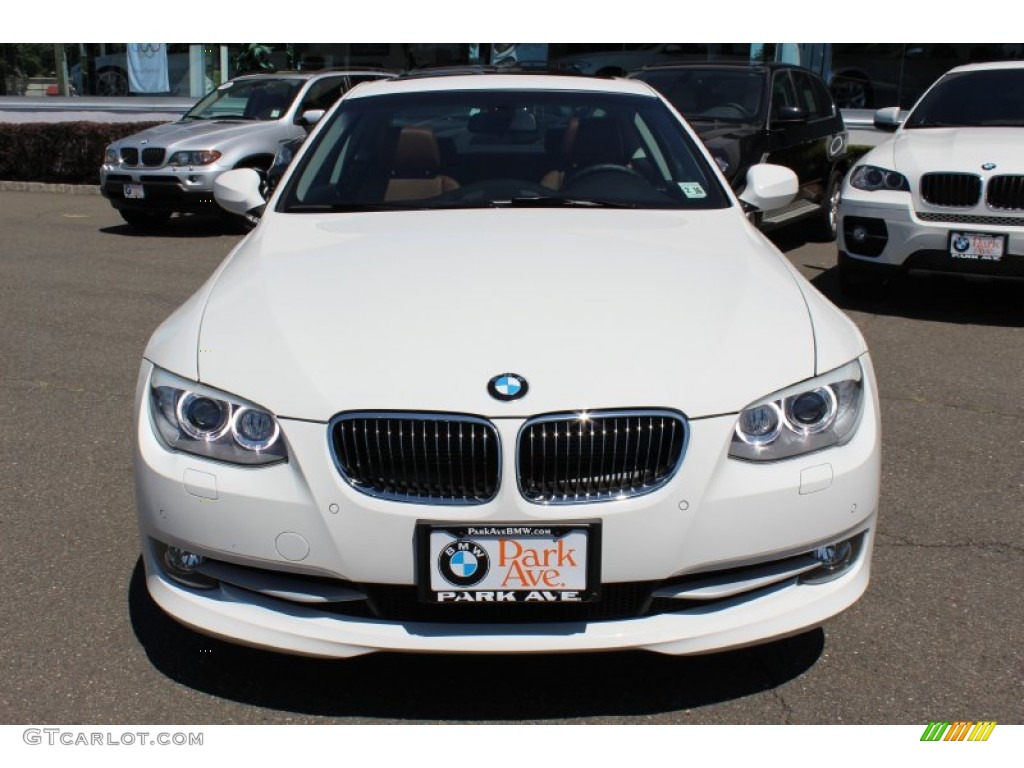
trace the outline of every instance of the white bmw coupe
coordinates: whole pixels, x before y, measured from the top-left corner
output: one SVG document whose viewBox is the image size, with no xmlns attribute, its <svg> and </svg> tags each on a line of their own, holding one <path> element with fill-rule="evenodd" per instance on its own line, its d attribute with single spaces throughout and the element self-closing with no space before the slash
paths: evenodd
<svg viewBox="0 0 1024 768">
<path fill-rule="evenodd" d="M 261 199 L 258 172 L 240 169 L 219 177 L 217 200 L 235 213 L 262 213 L 262 220 L 197 293 L 160 326 L 148 344 L 138 380 L 135 469 L 139 526 L 149 594 L 169 615 L 201 632 L 241 643 L 311 656 L 349 657 L 372 652 L 550 652 L 642 649 L 671 654 L 701 653 L 766 641 L 812 628 L 856 602 L 868 584 L 879 494 L 880 440 L 877 388 L 865 342 L 851 321 L 820 295 L 746 219 L 747 211 L 784 206 L 797 191 L 792 171 L 762 164 L 751 169 L 741 202 L 693 132 L 665 100 L 643 82 L 529 74 L 480 73 L 401 79 L 357 86 L 321 121 L 269 201 Z"/>
</svg>

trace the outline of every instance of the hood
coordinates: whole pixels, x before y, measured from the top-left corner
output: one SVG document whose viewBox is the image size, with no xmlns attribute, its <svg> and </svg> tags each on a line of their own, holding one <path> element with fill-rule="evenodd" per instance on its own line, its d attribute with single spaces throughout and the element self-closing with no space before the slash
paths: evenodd
<svg viewBox="0 0 1024 768">
<path fill-rule="evenodd" d="M 814 374 L 814 339 L 808 312 L 795 278 L 780 255 L 754 229 L 742 226 L 736 209 L 698 212 L 484 209 L 476 210 L 323 214 L 269 214 L 226 265 L 209 295 L 200 331 L 198 365 L 201 381 L 258 403 L 281 416 L 325 421 L 340 411 L 384 409 L 454 411 L 494 417 L 510 417 L 585 408 L 669 407 L 693 417 L 737 411 L 755 399 Z M 527 378 L 530 392 L 521 401 L 499 402 L 486 394 L 487 381 L 507 371 Z"/>
<path fill-rule="evenodd" d="M 980 174 L 982 164 L 992 162 L 997 166 L 993 173 L 1021 173 L 1024 165 L 1024 129 L 1008 127 L 983 127 L 979 128 L 935 128 L 902 130 L 894 139 L 892 146 L 893 156 L 896 169 L 913 177 L 931 171 L 964 172 Z"/>
<path fill-rule="evenodd" d="M 154 146 L 172 148 L 187 142 L 189 149 L 195 149 L 197 140 L 201 140 L 206 144 L 221 146 L 237 137 L 245 137 L 247 141 L 252 141 L 253 136 L 265 132 L 276 134 L 281 133 L 281 121 L 223 120 L 190 120 L 169 123 L 153 127 L 114 142 L 119 145 L 139 145 L 143 140 Z"/>
</svg>

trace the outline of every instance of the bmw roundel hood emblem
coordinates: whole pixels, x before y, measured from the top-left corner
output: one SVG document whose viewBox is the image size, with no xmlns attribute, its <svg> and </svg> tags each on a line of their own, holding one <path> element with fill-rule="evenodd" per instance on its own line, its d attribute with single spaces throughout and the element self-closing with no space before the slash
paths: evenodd
<svg viewBox="0 0 1024 768">
<path fill-rule="evenodd" d="M 986 171 L 993 170 L 997 167 L 995 163 L 991 162 L 987 162 L 982 164 L 981 168 Z"/>
<path fill-rule="evenodd" d="M 487 389 L 489 394 L 496 399 L 503 401 L 519 400 L 526 395 L 529 387 L 526 379 L 516 374 L 510 373 L 505 373 L 494 377 L 488 382 Z"/>
</svg>

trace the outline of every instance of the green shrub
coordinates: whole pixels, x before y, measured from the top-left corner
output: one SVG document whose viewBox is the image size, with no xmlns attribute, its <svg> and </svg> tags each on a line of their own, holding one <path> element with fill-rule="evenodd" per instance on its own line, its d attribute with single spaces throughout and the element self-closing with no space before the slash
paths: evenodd
<svg viewBox="0 0 1024 768">
<path fill-rule="evenodd" d="M 106 146 L 112 141 L 159 124 L 151 122 L 121 123 L 105 123 L 79 121 L 48 123 L 0 123 L 0 179 L 8 181 L 27 181 L 49 183 L 84 184 L 98 184 L 100 168 Z"/>
</svg>

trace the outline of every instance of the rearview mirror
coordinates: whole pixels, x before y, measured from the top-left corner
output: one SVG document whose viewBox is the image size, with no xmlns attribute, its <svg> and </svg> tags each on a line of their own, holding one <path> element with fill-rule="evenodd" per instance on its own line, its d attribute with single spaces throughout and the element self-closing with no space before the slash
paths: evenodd
<svg viewBox="0 0 1024 768">
<path fill-rule="evenodd" d="M 310 109 L 312 110 L 307 110 L 302 113 L 299 119 L 300 123 L 306 126 L 314 126 L 324 115 L 326 110 L 318 109 Z"/>
<path fill-rule="evenodd" d="M 788 205 L 796 196 L 798 189 L 798 181 L 794 172 L 789 168 L 771 164 L 755 164 L 747 172 L 745 189 L 739 197 L 742 201 L 762 211 L 774 210 Z"/>
<path fill-rule="evenodd" d="M 882 108 L 875 111 L 873 121 L 875 127 L 880 130 L 889 132 L 893 132 L 897 130 L 900 124 L 900 109 L 897 105 L 893 107 Z"/>
<path fill-rule="evenodd" d="M 266 202 L 261 193 L 262 179 L 258 171 L 250 168 L 241 168 L 228 171 L 217 177 L 214 182 L 214 198 L 219 205 L 229 212 L 237 215 L 260 214 Z"/>
</svg>

